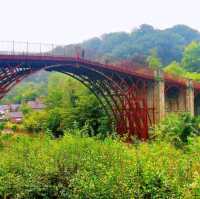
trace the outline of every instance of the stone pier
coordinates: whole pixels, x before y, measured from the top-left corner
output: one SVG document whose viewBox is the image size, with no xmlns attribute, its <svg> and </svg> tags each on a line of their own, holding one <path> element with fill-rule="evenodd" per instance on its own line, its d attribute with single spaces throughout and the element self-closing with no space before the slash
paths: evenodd
<svg viewBox="0 0 200 199">
<path fill-rule="evenodd" d="M 185 78 L 185 84 L 179 84 L 171 82 L 168 79 L 167 81 L 164 72 L 159 69 L 154 71 L 154 80 L 152 85 L 151 83 L 148 89 L 148 103 L 150 119 L 156 123 L 160 121 L 166 116 L 171 113 L 175 113 L 179 114 L 180 113 L 189 112 L 192 116 L 196 115 L 200 115 L 200 90 L 199 93 L 197 89 L 195 93 L 195 88 L 192 80 L 186 80 Z M 155 110 L 153 115 L 151 110 Z"/>
</svg>

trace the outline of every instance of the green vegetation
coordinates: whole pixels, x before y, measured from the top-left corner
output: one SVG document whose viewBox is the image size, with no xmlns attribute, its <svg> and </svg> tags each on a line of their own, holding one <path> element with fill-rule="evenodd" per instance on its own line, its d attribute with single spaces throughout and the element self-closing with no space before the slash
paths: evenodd
<svg viewBox="0 0 200 199">
<path fill-rule="evenodd" d="M 144 24 L 138 28 L 134 29 L 129 33 L 125 32 L 117 32 L 105 34 L 98 38 L 93 38 L 78 45 L 85 49 L 86 57 L 90 59 L 93 58 L 100 60 L 105 60 L 128 59 L 133 59 L 137 60 L 142 58 L 144 62 L 150 54 L 152 49 L 156 49 L 158 56 L 163 64 L 163 66 L 170 64 L 173 60 L 180 62 L 182 58 L 183 53 L 185 46 L 189 44 L 193 41 L 200 41 L 200 33 L 184 25 L 177 25 L 171 28 L 163 30 L 156 29 L 150 25 Z M 73 55 L 74 51 L 71 44 L 70 46 L 66 46 L 69 55 Z"/>
<path fill-rule="evenodd" d="M 118 32 L 106 34 L 103 35 L 99 38 L 93 38 L 78 45 L 85 49 L 86 53 L 86 57 L 89 59 L 96 59 L 102 61 L 108 61 L 113 62 L 122 60 L 127 59 L 135 61 L 142 64 L 142 65 L 147 64 L 152 68 L 163 67 L 165 71 L 170 73 L 199 81 L 200 79 L 200 75 L 195 72 L 199 72 L 200 62 L 199 56 L 200 52 L 200 33 L 184 25 L 177 25 L 171 28 L 163 30 L 156 29 L 150 25 L 144 24 L 138 28 L 134 29 L 131 33 L 122 32 Z M 73 55 L 72 45 L 66 47 L 69 55 Z"/>
<path fill-rule="evenodd" d="M 186 47 L 184 51 L 182 62 L 182 65 L 186 70 L 194 72 L 200 72 L 200 43 L 198 42 L 194 42 L 194 41 L 187 46 Z"/>
<path fill-rule="evenodd" d="M 170 73 L 180 76 L 190 79 L 197 80 L 195 81 L 200 81 L 200 74 L 198 73 L 200 70 L 199 71 L 200 63 L 200 43 L 198 42 L 192 42 L 187 46 L 186 46 L 184 50 L 183 57 L 180 63 L 176 61 L 174 61 L 170 64 L 164 68 L 164 71 Z"/>
<path fill-rule="evenodd" d="M 174 146 L 181 148 L 188 144 L 191 137 L 194 138 L 198 136 L 200 136 L 200 117 L 191 117 L 191 115 L 186 113 L 179 115 L 171 113 L 168 117 L 167 117 L 159 124 L 156 127 L 154 131 L 153 136 L 155 136 L 156 140 L 164 140 L 174 144 Z"/>
<path fill-rule="evenodd" d="M 24 113 L 25 117 L 23 123 L 20 128 L 26 131 L 34 133 L 48 131 L 52 132 L 53 135 L 57 137 L 61 136 L 65 130 L 73 130 L 82 129 L 85 134 L 92 135 L 90 136 L 99 134 L 104 137 L 108 134 L 112 132 L 111 126 L 104 111 L 96 98 L 90 91 L 77 81 L 63 74 L 59 73 L 53 73 L 48 75 L 45 73 L 44 79 L 48 79 L 48 81 L 42 79 L 37 82 L 32 78 L 21 84 L 14 89 L 4 98 L 3 102 L 11 103 L 18 102 L 22 103 L 20 110 Z M 46 108 L 41 111 L 34 111 L 29 108 L 25 103 L 25 101 L 37 98 L 34 96 L 38 96 L 46 105 Z M 27 89 L 27 81 L 28 85 L 32 85 L 32 87 Z"/>
<path fill-rule="evenodd" d="M 97 198 L 179 198 L 194 198 L 200 194 L 200 146 L 200 137 L 194 139 L 190 138 L 188 143 L 184 151 L 176 148 L 171 143 L 161 140 L 150 143 L 139 143 L 132 145 L 127 145 L 119 141 L 108 138 L 103 141 L 94 138 L 82 137 L 79 136 L 80 132 L 76 130 L 75 135 L 67 134 L 62 138 L 53 141 L 49 136 L 41 135 L 34 137 L 21 136 L 13 137 L 6 135 L 0 137 L 1 148 L 0 153 L 0 197 L 3 198 Z"/>
<path fill-rule="evenodd" d="M 157 54 L 157 53 L 156 49 L 152 49 L 151 52 L 151 53 L 147 60 L 149 67 L 153 69 L 161 68 L 162 65 L 160 60 Z"/>
<path fill-rule="evenodd" d="M 63 136 L 57 139 L 53 138 L 51 133 L 46 126 L 56 124 L 59 117 L 57 109 L 52 109 L 53 113 L 45 120 L 41 117 L 43 113 L 31 113 L 34 123 L 32 129 L 35 133 L 37 125 L 44 125 L 43 129 L 39 127 L 40 134 L 34 134 L 31 136 L 15 135 L 15 136 L 4 134 L 0 135 L 0 198 L 108 198 L 175 198 L 189 198 L 193 199 L 200 197 L 200 118 L 191 117 L 189 114 L 175 115 L 171 115 L 161 122 L 151 133 L 151 139 L 147 142 L 140 142 L 134 138 L 132 143 L 125 143 L 113 134 L 104 138 L 97 136 L 91 137 L 87 128 L 66 130 Z M 14 132 L 21 126 L 9 124 Z M 4 128 L 2 125 L 2 133 Z"/>
<path fill-rule="evenodd" d="M 179 65 L 181 64 L 175 61 L 173 61 L 173 62 L 169 64 L 169 65 L 164 68 L 164 71 L 168 73 L 170 73 L 181 76 L 184 76 L 187 72 L 184 68 Z"/>
</svg>

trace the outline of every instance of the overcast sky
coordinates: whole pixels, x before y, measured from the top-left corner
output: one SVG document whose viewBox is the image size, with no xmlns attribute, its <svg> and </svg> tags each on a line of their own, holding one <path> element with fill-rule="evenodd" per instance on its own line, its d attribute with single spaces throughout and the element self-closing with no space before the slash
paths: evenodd
<svg viewBox="0 0 200 199">
<path fill-rule="evenodd" d="M 117 31 L 131 31 L 133 28 L 145 23 L 150 24 L 158 28 L 164 28 L 172 26 L 176 24 L 186 24 L 196 29 L 200 30 L 200 0 L 0 0 L 0 40 L 33 41 L 51 43 L 66 44 L 79 42 L 95 36 L 99 36 L 103 33 Z"/>
</svg>

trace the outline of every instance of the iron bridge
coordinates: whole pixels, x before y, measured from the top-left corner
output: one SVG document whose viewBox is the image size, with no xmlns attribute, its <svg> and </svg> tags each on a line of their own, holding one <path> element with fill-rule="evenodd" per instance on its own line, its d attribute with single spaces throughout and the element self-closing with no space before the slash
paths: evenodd
<svg viewBox="0 0 200 199">
<path fill-rule="evenodd" d="M 30 75 L 44 69 L 48 71 L 55 71 L 63 73 L 79 81 L 87 87 L 97 98 L 101 104 L 109 118 L 114 122 L 116 131 L 121 135 L 126 134 L 130 137 L 136 134 L 140 139 L 145 140 L 148 138 L 148 129 L 155 124 L 156 107 L 154 98 L 154 94 L 152 95 L 151 106 L 148 99 L 149 93 L 149 88 L 154 88 L 155 80 L 155 71 L 150 69 L 141 67 L 136 64 L 125 62 L 117 64 L 109 64 L 88 60 L 80 57 L 78 52 L 75 56 L 68 57 L 66 56 L 67 52 L 64 46 L 46 45 L 38 43 L 18 42 L 0 42 L 0 98 L 4 97 L 9 91 L 14 86 Z M 169 76 L 167 80 L 171 83 L 181 84 L 181 81 L 175 80 Z"/>
</svg>

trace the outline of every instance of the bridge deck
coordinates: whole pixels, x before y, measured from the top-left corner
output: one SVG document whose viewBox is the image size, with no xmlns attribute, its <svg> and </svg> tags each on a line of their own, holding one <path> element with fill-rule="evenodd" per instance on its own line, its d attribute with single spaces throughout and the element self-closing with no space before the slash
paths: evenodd
<svg viewBox="0 0 200 199">
<path fill-rule="evenodd" d="M 80 58 L 74 57 L 59 56 L 47 55 L 15 55 L 11 54 L 11 55 L 0 54 L 0 67 L 5 67 L 5 65 L 10 66 L 23 62 L 24 64 L 27 63 L 32 65 L 32 67 L 37 67 L 41 68 L 50 66 L 52 65 L 61 64 L 65 65 L 66 64 L 73 64 L 75 63 L 81 65 L 86 65 L 91 67 L 104 69 L 107 70 L 114 71 L 122 73 L 133 76 L 139 77 L 148 80 L 153 80 L 155 79 L 154 70 L 150 69 L 146 67 L 142 67 L 136 64 L 128 64 L 124 63 L 114 64 L 107 64 Z M 187 86 L 187 80 L 188 79 L 177 76 L 165 73 L 164 74 L 164 79 L 166 82 L 182 86 L 184 87 Z M 193 81 L 194 89 L 200 90 L 200 83 L 195 81 Z"/>
</svg>

